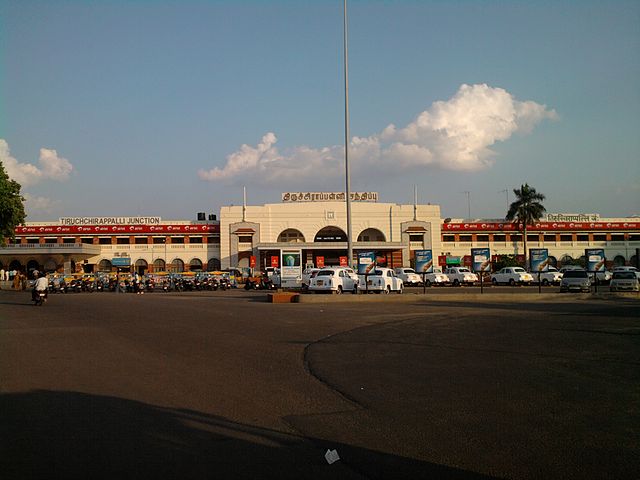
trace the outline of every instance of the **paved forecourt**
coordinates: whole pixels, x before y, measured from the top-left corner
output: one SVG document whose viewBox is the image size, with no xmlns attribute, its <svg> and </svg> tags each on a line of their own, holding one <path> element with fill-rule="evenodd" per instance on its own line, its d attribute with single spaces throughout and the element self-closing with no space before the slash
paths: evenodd
<svg viewBox="0 0 640 480">
<path fill-rule="evenodd" d="M 8 479 L 53 476 L 104 478 L 147 475 L 189 478 L 505 478 L 625 478 L 638 470 L 640 421 L 637 413 L 640 354 L 637 299 L 628 297 L 547 295 L 532 302 L 533 294 L 477 295 L 466 289 L 457 294 L 390 295 L 391 301 L 377 301 L 385 295 L 357 296 L 373 301 L 337 301 L 338 296 L 314 295 L 320 303 L 266 304 L 264 292 L 205 292 L 137 295 L 104 293 L 53 295 L 44 307 L 30 306 L 28 292 L 0 291 L 0 362 L 2 369 L 0 420 L 4 431 L 0 455 Z M 342 460 L 329 466 L 323 456 L 327 448 L 336 449 Z"/>
</svg>

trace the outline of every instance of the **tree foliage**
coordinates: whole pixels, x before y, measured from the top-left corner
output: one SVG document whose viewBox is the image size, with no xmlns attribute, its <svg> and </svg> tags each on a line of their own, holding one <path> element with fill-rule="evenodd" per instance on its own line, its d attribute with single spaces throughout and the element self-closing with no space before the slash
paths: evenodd
<svg viewBox="0 0 640 480">
<path fill-rule="evenodd" d="M 4 246 L 6 239 L 15 239 L 15 227 L 24 223 L 26 216 L 24 205 L 25 200 L 20 193 L 21 185 L 17 182 L 9 178 L 1 161 L 0 162 L 0 241 Z"/>
<path fill-rule="evenodd" d="M 527 256 L 527 226 L 531 225 L 540 220 L 544 214 L 546 210 L 542 203 L 545 199 L 545 195 L 537 192 L 535 188 L 531 187 L 526 183 L 519 189 L 513 189 L 516 199 L 510 206 L 506 216 L 506 220 L 518 225 L 523 234 L 523 241 L 525 260 Z"/>
</svg>

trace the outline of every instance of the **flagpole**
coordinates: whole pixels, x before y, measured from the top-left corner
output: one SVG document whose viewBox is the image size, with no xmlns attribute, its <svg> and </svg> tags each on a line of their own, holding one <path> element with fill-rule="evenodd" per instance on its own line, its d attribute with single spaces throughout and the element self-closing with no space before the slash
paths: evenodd
<svg viewBox="0 0 640 480">
<path fill-rule="evenodd" d="M 350 141 L 349 124 L 349 105 L 348 94 L 349 90 L 348 73 L 348 43 L 347 0 L 344 0 L 344 23 L 343 27 L 344 37 L 344 77 L 345 99 L 345 171 L 346 193 L 347 237 L 348 265 L 353 267 L 353 252 L 352 231 L 350 183 L 349 156 L 349 145 Z"/>
</svg>

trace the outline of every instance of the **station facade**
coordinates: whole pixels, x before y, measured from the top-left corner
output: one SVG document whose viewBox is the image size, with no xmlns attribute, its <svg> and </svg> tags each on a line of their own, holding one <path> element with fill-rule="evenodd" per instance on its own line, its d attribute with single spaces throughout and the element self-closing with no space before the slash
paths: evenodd
<svg viewBox="0 0 640 480">
<path fill-rule="evenodd" d="M 283 249 L 300 249 L 304 265 L 337 265 L 347 262 L 347 226 L 344 193 L 297 192 L 283 194 L 281 203 L 222 207 L 218 216 L 199 214 L 197 220 L 164 220 L 160 217 L 65 217 L 56 222 L 31 222 L 16 228 L 16 241 L 0 249 L 0 267 L 5 269 L 77 272 L 113 271 L 118 265 L 130 265 L 131 270 L 146 273 L 161 271 L 179 272 L 236 268 L 262 270 L 272 265 Z M 469 263 L 471 248 L 488 247 L 493 255 L 514 255 L 524 257 L 522 233 L 517 226 L 499 219 L 443 219 L 438 205 L 381 203 L 376 192 L 352 193 L 352 229 L 354 265 L 358 251 L 375 251 L 378 258 L 389 267 L 411 266 L 416 250 L 430 249 L 440 265 Z M 602 218 L 596 214 L 549 214 L 527 230 L 527 248 L 547 248 L 553 263 L 560 265 L 583 256 L 586 248 L 604 248 L 608 266 L 637 263 L 640 244 L 640 218 Z"/>
</svg>

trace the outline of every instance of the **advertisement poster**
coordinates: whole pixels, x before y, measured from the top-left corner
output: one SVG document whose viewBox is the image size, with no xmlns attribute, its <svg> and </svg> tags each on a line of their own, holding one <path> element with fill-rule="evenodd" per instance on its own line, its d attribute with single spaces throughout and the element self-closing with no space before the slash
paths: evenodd
<svg viewBox="0 0 640 480">
<path fill-rule="evenodd" d="M 491 256 L 489 248 L 471 248 L 472 266 L 472 270 L 475 272 L 491 272 Z"/>
<path fill-rule="evenodd" d="M 358 274 L 361 275 L 367 274 L 374 270 L 376 265 L 376 254 L 372 251 L 367 252 L 358 252 Z"/>
<path fill-rule="evenodd" d="M 324 256 L 320 256 L 316 257 L 316 264 L 317 268 L 324 268 L 325 264 L 325 261 Z"/>
<path fill-rule="evenodd" d="M 341 267 L 347 267 L 348 265 L 348 260 L 346 256 L 340 256 L 339 259 L 339 263 Z"/>
<path fill-rule="evenodd" d="M 591 272 L 604 271 L 605 269 L 605 254 L 604 249 L 585 249 L 585 253 L 586 267 L 587 271 Z"/>
<path fill-rule="evenodd" d="M 249 264 L 250 268 L 255 268 L 256 264 L 256 257 L 254 256 L 250 256 L 250 259 Z"/>
<path fill-rule="evenodd" d="M 279 266 L 279 257 L 277 256 L 271 256 L 271 267 L 276 268 L 280 267 Z"/>
<path fill-rule="evenodd" d="M 415 271 L 420 274 L 425 273 L 433 273 L 433 257 L 432 250 L 415 250 Z"/>
<path fill-rule="evenodd" d="M 298 250 L 281 250 L 281 281 L 282 286 L 296 286 L 301 281 L 302 273 L 302 255 L 301 250 L 297 249 Z"/>
<path fill-rule="evenodd" d="M 530 259 L 531 273 L 540 272 L 544 272 L 548 270 L 550 259 L 548 255 L 548 249 L 544 248 L 539 249 L 529 249 Z"/>
</svg>

